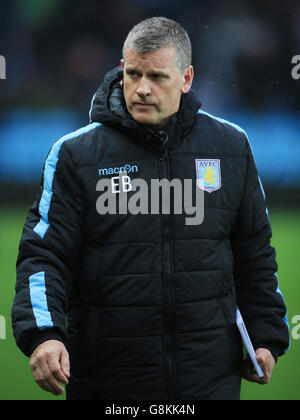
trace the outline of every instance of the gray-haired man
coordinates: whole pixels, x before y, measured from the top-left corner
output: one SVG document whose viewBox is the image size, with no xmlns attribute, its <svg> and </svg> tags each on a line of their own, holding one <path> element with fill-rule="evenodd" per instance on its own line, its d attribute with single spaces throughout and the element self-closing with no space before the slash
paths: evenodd
<svg viewBox="0 0 300 420">
<path fill-rule="evenodd" d="M 46 161 L 41 193 L 30 211 L 23 233 L 18 261 L 18 278 L 13 313 L 13 323 L 17 343 L 25 354 L 31 357 L 31 366 L 35 380 L 44 389 L 58 395 L 64 391 L 60 384 L 68 384 L 68 399 L 129 400 L 172 400 L 239 399 L 242 370 L 242 346 L 235 322 L 237 304 L 243 314 L 265 375 L 264 384 L 270 380 L 277 357 L 283 354 L 289 343 L 285 304 L 278 287 L 275 251 L 270 245 L 271 231 L 263 192 L 245 131 L 230 123 L 211 116 L 200 110 L 200 101 L 191 89 L 194 73 L 191 63 L 191 45 L 188 35 L 179 24 L 165 18 L 153 18 L 140 23 L 130 33 L 125 43 L 121 67 L 109 73 L 93 99 L 90 115 L 90 125 L 62 138 L 53 146 Z M 98 214 L 96 210 L 97 193 L 96 188 L 101 172 L 99 168 L 125 167 L 132 164 L 137 169 L 129 176 L 142 178 L 150 185 L 152 179 L 192 179 L 195 187 L 205 190 L 205 220 L 200 226 L 186 226 L 184 216 L 176 214 Z M 247 379 L 259 382 L 258 377 L 246 370 Z"/>
</svg>

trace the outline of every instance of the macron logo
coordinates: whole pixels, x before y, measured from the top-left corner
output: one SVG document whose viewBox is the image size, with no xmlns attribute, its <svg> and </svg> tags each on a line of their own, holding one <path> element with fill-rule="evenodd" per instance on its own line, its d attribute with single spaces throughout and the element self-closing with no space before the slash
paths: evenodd
<svg viewBox="0 0 300 420">
<path fill-rule="evenodd" d="M 132 173 L 137 173 L 139 169 L 138 170 L 138 166 L 134 165 L 126 164 L 124 166 L 118 167 L 105 168 L 99 169 L 99 175 L 102 176 L 112 175 L 119 174 L 122 172 L 127 172 L 127 174 Z"/>
</svg>

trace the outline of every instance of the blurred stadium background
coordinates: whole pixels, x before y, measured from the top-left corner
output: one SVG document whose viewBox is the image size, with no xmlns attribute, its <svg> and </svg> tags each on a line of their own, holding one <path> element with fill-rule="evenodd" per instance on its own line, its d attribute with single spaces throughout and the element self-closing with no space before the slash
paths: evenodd
<svg viewBox="0 0 300 420">
<path fill-rule="evenodd" d="M 7 80 L 0 80 L 0 186 L 1 190 L 0 235 L 0 315 L 6 319 L 6 340 L 0 339 L 0 400 L 26 400 L 53 399 L 34 384 L 29 371 L 28 361 L 15 347 L 10 322 L 10 310 L 14 294 L 15 268 L 19 240 L 26 214 L 37 193 L 44 160 L 52 144 L 63 135 L 87 124 L 91 99 L 106 71 L 118 65 L 124 39 L 131 27 L 144 18 L 162 15 L 178 20 L 189 32 L 193 43 L 196 77 L 194 88 L 200 93 L 205 111 L 241 125 L 249 134 L 267 196 L 270 216 L 273 228 L 273 244 L 277 249 L 280 283 L 288 308 L 288 316 L 292 330 L 294 326 L 291 322 L 295 315 L 299 315 L 300 271 L 300 82 L 292 79 L 292 57 L 300 53 L 300 2 L 296 0 L 243 0 L 226 2 L 215 0 L 207 2 L 196 0 L 85 0 L 0 0 L 0 52 L 7 60 Z M 300 400 L 300 341 L 291 338 L 291 350 L 280 362 L 275 372 L 272 384 L 265 387 L 244 383 L 242 395 L 244 400 Z"/>
</svg>

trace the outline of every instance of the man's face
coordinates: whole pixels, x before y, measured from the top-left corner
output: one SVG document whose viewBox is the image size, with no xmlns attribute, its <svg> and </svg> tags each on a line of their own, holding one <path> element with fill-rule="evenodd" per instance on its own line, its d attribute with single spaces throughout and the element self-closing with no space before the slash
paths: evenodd
<svg viewBox="0 0 300 420">
<path fill-rule="evenodd" d="M 191 87 L 193 79 L 193 67 L 191 66 L 182 74 L 175 63 L 176 55 L 176 51 L 174 47 L 167 46 L 146 54 L 140 54 L 133 50 L 127 48 L 125 51 L 125 60 L 121 60 L 121 64 L 124 69 L 124 80 L 123 82 L 125 99 L 128 111 L 136 121 L 142 124 L 160 127 L 162 128 L 166 126 L 171 116 L 179 110 L 182 93 L 188 93 Z"/>
</svg>

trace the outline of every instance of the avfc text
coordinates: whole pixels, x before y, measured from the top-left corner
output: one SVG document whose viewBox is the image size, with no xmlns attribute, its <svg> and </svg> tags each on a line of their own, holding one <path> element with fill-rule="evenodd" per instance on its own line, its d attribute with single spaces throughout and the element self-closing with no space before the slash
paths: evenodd
<svg viewBox="0 0 300 420">
<path fill-rule="evenodd" d="M 292 70 L 292 78 L 295 80 L 299 80 L 300 78 L 300 55 L 297 55 L 292 58 L 292 64 L 294 64 L 295 65 Z"/>
</svg>

